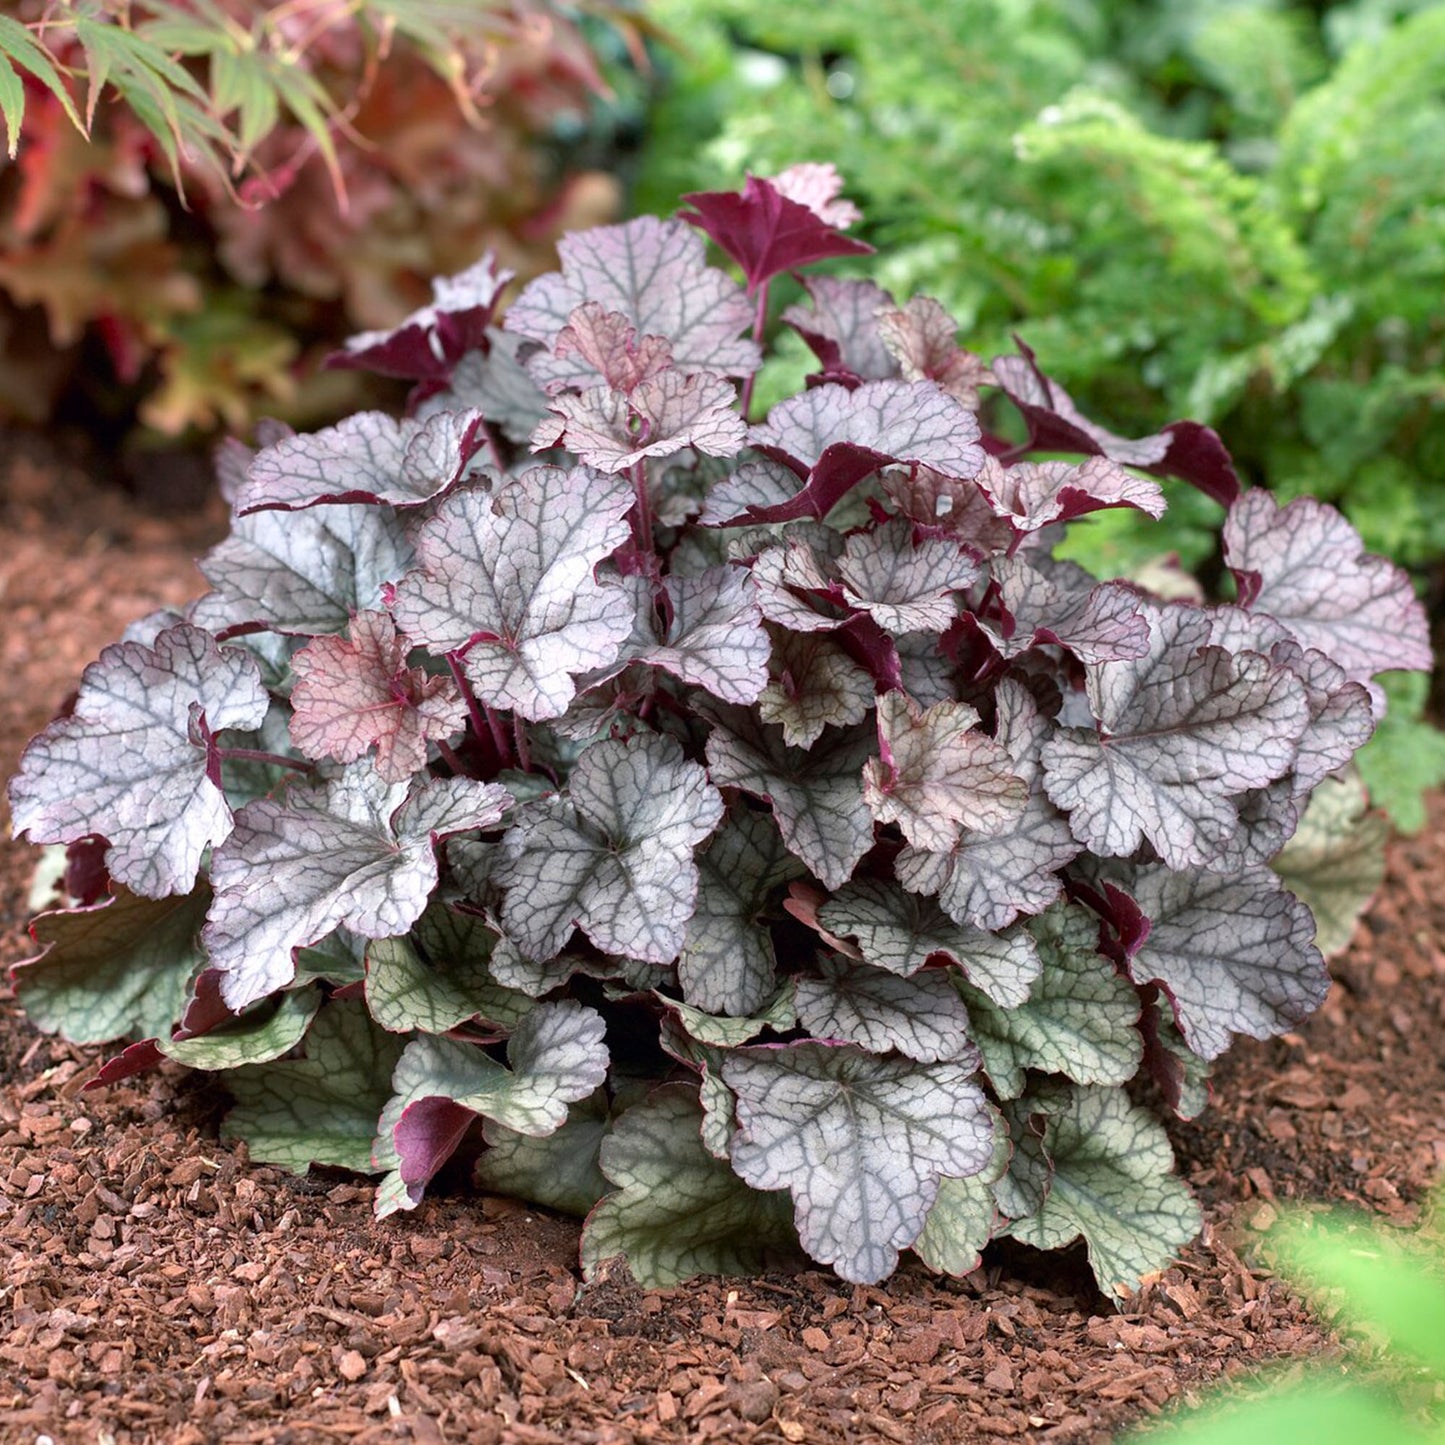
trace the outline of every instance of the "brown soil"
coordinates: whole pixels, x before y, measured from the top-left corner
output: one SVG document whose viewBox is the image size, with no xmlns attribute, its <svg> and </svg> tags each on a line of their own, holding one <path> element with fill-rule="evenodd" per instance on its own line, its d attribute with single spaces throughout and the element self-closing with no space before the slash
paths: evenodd
<svg viewBox="0 0 1445 1445">
<path fill-rule="evenodd" d="M 339 1441 L 493 1442 L 773 1441 L 1095 1441 L 1228 1373 L 1332 1351 L 1332 1336 L 1254 1259 L 1256 1243 L 1283 1198 L 1352 1202 L 1408 1225 L 1445 1155 L 1445 908 L 1435 884 L 1445 870 L 1445 800 L 1436 800 L 1427 834 L 1392 845 L 1389 879 L 1371 918 L 1336 967 L 1337 986 L 1309 1026 L 1270 1044 L 1242 1043 L 1218 1070 L 1216 1106 L 1199 1122 L 1174 1129 L 1181 1167 L 1206 1206 L 1205 1238 L 1121 1312 L 1096 1295 L 1080 1258 L 1001 1248 L 965 1281 L 938 1280 L 914 1262 L 882 1288 L 851 1287 L 821 1271 L 694 1283 L 678 1290 L 646 1293 L 617 1271 L 586 1285 L 577 1273 L 577 1223 L 494 1198 L 445 1193 L 399 1221 L 372 1222 L 366 1183 L 336 1175 L 302 1179 L 248 1163 L 243 1148 L 217 1142 L 224 1099 L 203 1077 L 171 1071 L 101 1093 L 81 1093 L 97 1054 L 34 1034 L 0 984 L 0 1441 L 276 1445 Z M 200 590 L 191 557 L 221 530 L 217 513 L 169 518 L 143 512 L 34 442 L 0 433 L 0 579 L 6 610 L 0 768 L 7 776 L 24 741 L 59 705 L 85 663 L 132 618 Z M 30 849 L 0 844 L 0 965 L 21 957 Z"/>
</svg>

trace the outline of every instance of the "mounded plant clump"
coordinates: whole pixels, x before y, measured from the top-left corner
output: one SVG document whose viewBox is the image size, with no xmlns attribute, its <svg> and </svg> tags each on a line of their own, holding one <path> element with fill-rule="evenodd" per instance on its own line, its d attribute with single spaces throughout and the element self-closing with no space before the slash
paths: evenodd
<svg viewBox="0 0 1445 1445">
<path fill-rule="evenodd" d="M 734 193 L 695 194 L 680 220 L 642 219 L 569 237 L 559 271 L 530 283 L 496 324 L 503 275 L 488 261 L 436 287 L 435 302 L 395 330 L 356 338 L 341 360 L 416 382 L 406 418 L 363 412 L 326 431 L 222 449 L 234 530 L 201 564 L 213 589 L 184 615 L 154 615 L 86 670 L 74 709 L 31 743 L 10 790 L 16 830 L 65 849 L 64 907 L 32 925 L 43 952 L 13 974 L 34 1021 L 79 1041 L 136 1040 L 101 1070 L 99 1084 L 170 1059 L 222 1073 L 237 1102 L 226 1124 L 261 1160 L 378 1172 L 377 1213 L 413 1208 L 443 1162 L 467 1150 L 480 1186 L 585 1215 L 583 1268 L 622 1253 L 639 1280 L 664 1285 L 701 1270 L 749 1272 L 800 1248 L 854 1282 L 884 1279 L 908 1248 L 938 1271 L 967 1272 L 996 1235 L 1051 1249 L 1082 1237 L 1102 1288 L 1127 1292 L 1195 1235 L 1200 1221 L 1149 1099 L 1190 1117 L 1208 1101 L 1207 1068 L 1237 1034 L 1276 1035 L 1317 1008 L 1328 986 L 1308 897 L 1335 937 L 1370 890 L 1365 801 L 1345 769 L 1375 724 L 1374 673 L 1430 665 L 1424 617 L 1407 582 L 1326 505 L 1243 491 L 1216 434 L 1188 421 L 1130 440 L 1086 420 L 1025 352 L 983 364 L 936 302 L 817 275 L 782 317 L 820 359 L 805 389 L 749 422 L 773 276 L 862 248 L 830 167 L 806 165 Z M 1158 588 L 1096 579 L 1051 554 L 1070 522 L 1103 507 L 1162 514 L 1161 475 L 1185 478 L 1221 504 L 1229 601 L 1164 568 Z M 741 268 L 743 282 L 706 262 L 704 232 Z"/>
</svg>

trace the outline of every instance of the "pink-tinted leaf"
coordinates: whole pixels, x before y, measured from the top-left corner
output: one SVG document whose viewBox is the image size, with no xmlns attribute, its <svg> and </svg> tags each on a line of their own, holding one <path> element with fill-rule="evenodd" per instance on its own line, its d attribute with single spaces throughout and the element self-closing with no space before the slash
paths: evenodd
<svg viewBox="0 0 1445 1445">
<path fill-rule="evenodd" d="M 469 488 L 451 494 L 416 534 L 419 567 L 397 583 L 392 611 L 400 628 L 411 638 L 439 652 L 463 652 L 465 673 L 480 698 L 493 707 L 513 709 L 529 720 L 560 717 L 575 696 L 574 676 L 613 664 L 633 626 L 633 610 L 624 591 L 595 579 L 595 567 L 630 536 L 625 518 L 634 497 L 625 482 L 582 468 L 534 467 L 492 493 Z"/>
<path fill-rule="evenodd" d="M 971 411 L 979 408 L 979 387 L 995 381 L 983 359 L 957 345 L 957 324 L 936 300 L 922 296 L 911 298 L 903 308 L 890 305 L 874 314 L 880 340 L 906 380 L 931 380 Z"/>
<path fill-rule="evenodd" d="M 937 894 L 941 906 L 957 923 L 994 931 L 1007 927 L 1020 915 L 1039 914 L 1059 897 L 1063 886 L 1059 874 L 1082 851 L 1065 818 L 1044 795 L 1038 752 L 1054 729 L 1021 683 L 1005 678 L 996 693 L 998 720 L 995 740 L 1005 749 L 1011 770 L 1028 784 L 1029 792 L 1022 814 L 1009 827 L 990 835 L 963 829 L 955 847 L 939 854 L 905 846 L 894 865 L 899 882 L 912 892 Z M 991 992 L 1000 1004 L 1010 1002 Z"/>
<path fill-rule="evenodd" d="M 864 769 L 864 799 L 878 822 L 899 824 L 911 845 L 940 853 L 953 847 L 963 827 L 988 833 L 1002 831 L 1022 813 L 1028 786 L 1010 770 L 1009 758 L 997 741 L 978 730 L 978 713 L 962 702 L 943 702 L 924 711 L 902 691 L 891 691 L 878 698 L 878 735 L 881 757 L 870 759 Z"/>
<path fill-rule="evenodd" d="M 957 478 L 973 478 L 983 465 L 985 454 L 977 443 L 980 435 L 976 417 L 932 382 L 889 381 L 868 382 L 856 388 L 829 383 L 785 399 L 774 407 L 764 423 L 751 429 L 748 442 L 773 459 L 792 466 L 804 486 L 783 505 L 747 508 L 747 515 L 754 521 L 779 522 L 805 517 L 822 518 L 859 480 L 886 465 L 928 466 Z"/>
<path fill-rule="evenodd" d="M 302 754 L 313 759 L 329 757 L 344 763 L 354 762 L 375 744 L 377 773 L 387 782 L 399 782 L 426 766 L 428 741 L 445 739 L 466 725 L 467 707 L 451 677 L 428 675 L 424 669 L 406 667 L 408 644 L 399 636 L 389 615 L 362 611 L 352 621 L 349 637 L 317 637 L 291 660 L 296 679 L 292 694 L 291 738 Z"/>
<path fill-rule="evenodd" d="M 1175 476 L 1188 481 L 1225 507 L 1240 495 L 1240 484 L 1229 455 L 1216 432 L 1192 420 L 1175 422 L 1147 438 L 1125 439 L 1092 422 L 1081 413 L 1067 392 L 1038 369 L 1033 352 L 1015 337 L 1021 355 L 996 357 L 991 366 L 997 384 L 1021 412 L 1030 430 L 1030 443 L 1033 450 L 1073 452 L 1100 456 L 1159 475 Z"/>
<path fill-rule="evenodd" d="M 833 163 L 801 162 L 789 166 L 768 179 L 774 188 L 786 198 L 805 206 L 827 225 L 845 230 L 861 219 L 861 212 L 853 203 L 840 198 L 845 183 Z"/>
<path fill-rule="evenodd" d="M 829 206 L 821 187 L 800 177 L 796 190 L 808 200 L 792 200 L 772 181 L 749 175 L 742 192 L 701 192 L 685 194 L 682 199 L 695 210 L 679 212 L 682 219 L 706 232 L 743 270 L 750 294 L 774 275 L 832 257 L 871 254 L 873 247 L 842 235 L 812 205 Z"/>
<path fill-rule="evenodd" d="M 486 332 L 500 296 L 514 273 L 498 266 L 495 256 L 489 252 L 472 266 L 452 277 L 433 280 L 433 303 L 418 310 L 392 329 L 365 332 L 347 339 L 344 350 L 327 357 L 327 367 L 362 370 L 406 380 L 446 381 L 463 354 L 486 347 Z"/>
<path fill-rule="evenodd" d="M 1017 532 L 1009 522 L 998 517 L 975 481 L 947 476 L 929 467 L 916 467 L 905 471 L 894 467 L 883 475 L 883 488 L 904 515 L 917 524 L 956 538 L 978 556 L 989 557 L 1008 551 L 1017 542 Z"/>
<path fill-rule="evenodd" d="M 1224 526 L 1225 557 L 1239 584 L 1242 605 L 1270 616 L 1285 627 L 1302 647 L 1324 653 L 1356 680 L 1368 681 L 1376 672 L 1392 669 L 1428 670 L 1433 665 L 1426 616 L 1405 572 L 1384 559 L 1366 554 L 1359 535 L 1339 513 L 1312 498 L 1298 498 L 1282 508 L 1266 490 L 1254 488 L 1232 506 Z"/>
<path fill-rule="evenodd" d="M 606 310 L 596 302 L 588 301 L 579 306 L 556 339 L 552 353 L 560 361 L 576 354 L 600 375 L 608 387 L 615 391 L 630 393 L 643 382 L 673 367 L 671 344 L 662 336 L 640 336 L 624 314 Z"/>
<path fill-rule="evenodd" d="M 1022 532 L 1031 532 L 1059 521 L 1066 521 L 1097 510 L 1125 506 L 1136 508 L 1158 519 L 1166 509 L 1163 493 L 1155 482 L 1131 475 L 1115 462 L 1101 455 L 1076 464 L 1054 460 L 1040 463 L 1020 462 L 1006 467 L 990 456 L 976 482 L 990 500 L 997 515 L 1008 520 Z"/>
<path fill-rule="evenodd" d="M 456 484 L 480 445 L 481 414 L 476 412 L 437 412 L 423 421 L 397 420 L 382 412 L 360 412 L 323 431 L 287 437 L 256 454 L 234 505 L 238 514 L 269 508 L 300 509 L 323 503 L 388 503 L 394 506 L 418 506 Z"/>
<path fill-rule="evenodd" d="M 471 408 L 481 412 L 490 426 L 499 430 L 508 440 L 519 445 L 527 443 L 536 425 L 546 413 L 547 396 L 519 359 L 519 354 L 536 348 L 519 335 L 493 326 L 487 330 L 487 352 L 473 351 L 463 356 L 452 372 L 449 386 L 426 399 L 416 411 L 419 418 L 443 410 L 463 411 Z"/>
<path fill-rule="evenodd" d="M 550 414 L 539 423 L 531 438 L 535 450 L 564 444 L 585 463 L 607 473 L 622 472 L 644 459 L 670 456 L 689 448 L 713 456 L 730 457 L 742 448 L 748 428 L 736 409 L 736 389 L 721 377 L 669 369 L 639 382 L 629 395 L 605 385 L 590 388 L 578 394 L 564 392 L 550 398 Z"/>
<path fill-rule="evenodd" d="M 1045 788 L 1051 801 L 1068 812 L 1075 836 L 1102 857 L 1128 856 L 1146 840 L 1173 869 L 1206 865 L 1233 835 L 1239 823 L 1234 797 L 1272 782 L 1292 770 L 1309 718 L 1304 687 L 1292 673 L 1255 653 L 1231 654 L 1208 644 L 1208 615 L 1184 604 L 1143 604 L 1141 609 L 1150 626 L 1150 650 L 1143 658 L 1087 665 L 1087 693 L 1098 729 L 1065 728 L 1044 745 Z"/>
<path fill-rule="evenodd" d="M 813 306 L 790 305 L 780 319 L 795 329 L 823 364 L 825 376 L 833 377 L 844 373 L 865 381 L 890 379 L 899 375 L 899 364 L 886 346 L 877 315 L 894 305 L 891 295 L 871 281 L 818 275 L 805 278 L 803 283 Z"/>
<path fill-rule="evenodd" d="M 1191 1050 L 1207 1060 L 1224 1053 L 1236 1033 L 1262 1039 L 1281 1034 L 1307 1017 L 1324 1001 L 1330 978 L 1314 942 L 1315 919 L 1268 868 L 1255 867 L 1236 874 L 1193 871 L 1174 872 L 1156 865 L 1131 869 L 1122 884 L 1150 922 L 1147 937 L 1129 959 L 1129 973 L 1138 983 L 1159 982 L 1170 1001 L 1178 1024 Z"/>
<path fill-rule="evenodd" d="M 98 833 L 107 839 L 106 866 L 114 879 L 146 898 L 190 892 L 204 852 L 229 834 L 233 817 L 218 781 L 219 760 L 211 737 L 224 729 L 260 727 L 269 703 L 255 660 L 241 648 L 221 648 L 209 633 L 183 622 L 161 632 L 152 648 L 134 642 L 113 645 L 85 670 L 73 714 L 50 724 L 25 750 L 9 791 L 13 829 L 38 843 L 67 843 Z"/>
<path fill-rule="evenodd" d="M 745 377 L 757 369 L 761 359 L 756 344 L 742 335 L 752 326 L 753 309 L 741 288 L 721 270 L 706 265 L 704 240 L 682 222 L 643 217 L 626 223 L 567 236 L 558 245 L 562 271 L 542 276 L 528 285 L 507 311 L 506 328 L 546 348 L 527 362 L 530 373 L 547 390 L 595 384 L 599 374 L 578 354 L 557 358 L 551 350 L 578 307 L 588 300 L 627 317 L 639 336 L 664 338 L 671 346 L 674 364 L 683 371 Z"/>
<path fill-rule="evenodd" d="M 979 575 L 979 564 L 955 540 L 928 536 L 915 542 L 913 525 L 905 519 L 896 519 L 870 531 L 851 535 L 837 564 L 846 602 L 868 613 L 883 630 L 896 636 L 915 631 L 942 633 L 958 618 L 957 593 L 971 585 Z"/>
<path fill-rule="evenodd" d="M 842 548 L 841 537 L 825 528 L 822 535 L 789 539 L 784 545 L 766 548 L 755 559 L 750 572 L 764 618 L 794 632 L 832 631 L 847 621 L 841 587 L 831 553 Z"/>
<path fill-rule="evenodd" d="M 387 784 L 365 760 L 325 784 L 291 789 L 283 798 L 251 802 L 237 814 L 236 829 L 212 857 L 212 882 L 216 895 L 202 936 L 212 963 L 224 976 L 221 992 L 228 1006 L 239 1010 L 293 979 L 296 949 L 315 943 L 341 924 L 368 939 L 406 933 L 420 917 L 438 877 L 433 843 L 449 834 L 498 824 L 512 799 L 504 788 L 459 777 Z"/>
</svg>

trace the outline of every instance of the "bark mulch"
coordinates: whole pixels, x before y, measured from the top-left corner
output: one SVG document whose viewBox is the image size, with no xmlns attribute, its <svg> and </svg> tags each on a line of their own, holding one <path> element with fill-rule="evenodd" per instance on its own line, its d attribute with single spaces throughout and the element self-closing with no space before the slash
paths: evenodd
<svg viewBox="0 0 1445 1445">
<path fill-rule="evenodd" d="M 224 1099 L 203 1077 L 172 1070 L 100 1093 L 81 1092 L 98 1055 L 34 1033 L 0 984 L 0 1443 L 308 1445 L 312 1442 L 596 1442 L 739 1440 L 754 1442 L 1098 1441 L 1229 1373 L 1245 1375 L 1278 1361 L 1286 1370 L 1336 1348 L 1332 1334 L 1258 1262 L 1258 1240 L 1286 1198 L 1353 1203 L 1408 1226 L 1445 1156 L 1445 908 L 1445 800 L 1436 799 L 1426 834 L 1394 843 L 1382 898 L 1335 969 L 1337 982 L 1321 1012 L 1295 1035 L 1238 1046 L 1218 1070 L 1216 1104 L 1200 1121 L 1173 1129 L 1182 1170 L 1206 1205 L 1207 1231 L 1179 1263 L 1119 1311 L 1095 1293 L 1082 1259 L 1001 1246 L 965 1281 L 938 1279 L 913 1262 L 883 1287 L 852 1287 L 821 1271 L 695 1282 L 674 1291 L 644 1292 L 617 1270 L 584 1285 L 576 1268 L 577 1224 L 506 1200 L 445 1191 L 408 1217 L 373 1223 L 367 1183 L 338 1175 L 304 1178 L 249 1164 L 243 1147 L 217 1141 Z M 8 622 L 0 637 L 8 686 L 0 697 L 0 767 L 7 776 L 26 737 L 49 718 L 90 658 L 133 617 L 201 590 L 190 558 L 222 529 L 220 514 L 148 515 L 33 440 L 0 433 L 0 585 Z M 0 965 L 21 958 L 30 850 L 0 844 Z"/>
</svg>

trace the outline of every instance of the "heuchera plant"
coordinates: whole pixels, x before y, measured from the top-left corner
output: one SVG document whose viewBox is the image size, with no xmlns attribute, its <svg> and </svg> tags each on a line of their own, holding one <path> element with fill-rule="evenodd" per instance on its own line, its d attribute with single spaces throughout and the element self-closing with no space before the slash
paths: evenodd
<svg viewBox="0 0 1445 1445">
<path fill-rule="evenodd" d="M 79 1040 L 136 1039 L 100 1071 L 101 1084 L 169 1059 L 224 1073 L 237 1104 L 226 1125 L 262 1160 L 378 1172 L 377 1213 L 413 1208 L 444 1161 L 465 1147 L 482 1187 L 584 1214 L 583 1268 L 622 1253 L 640 1280 L 663 1285 L 702 1270 L 749 1271 L 798 1246 L 851 1281 L 882 1280 L 909 1248 L 935 1269 L 961 1274 L 1003 1233 L 1047 1249 L 1082 1237 L 1101 1286 L 1127 1292 L 1193 1237 L 1201 1221 L 1146 1097 L 1191 1116 L 1207 1101 L 1207 1068 L 1237 1033 L 1267 1038 L 1308 1016 L 1328 987 L 1311 912 L 1269 866 L 1303 822 L 1315 835 L 1289 875 L 1301 894 L 1342 870 L 1336 827 L 1363 811 L 1343 769 L 1373 728 L 1372 674 L 1429 665 L 1425 620 L 1406 579 L 1324 505 L 1241 490 L 1218 436 L 1188 421 L 1130 440 L 1088 421 L 1024 352 L 985 364 L 957 345 L 954 322 L 926 297 L 900 304 L 871 282 L 814 276 L 784 316 L 820 359 L 805 389 L 749 422 L 773 278 L 819 259 L 860 252 L 832 168 L 814 165 L 564 242 L 561 270 L 530 283 L 497 324 L 504 274 L 488 261 L 436 287 L 435 303 L 395 330 L 356 338 L 340 361 L 415 381 L 409 415 L 359 414 L 326 431 L 222 449 L 234 531 L 201 564 L 212 589 L 185 614 L 154 615 L 86 670 L 74 709 L 31 743 L 10 790 L 16 830 L 66 849 L 68 906 L 35 920 L 41 953 L 13 973 L 36 1023 Z M 1188 479 L 1220 503 L 1232 600 L 1212 602 L 1180 573 L 1165 597 L 1055 561 L 1050 550 L 1071 520 L 1110 506 L 1160 515 L 1164 474 Z M 1022 419 L 1012 446 L 979 424 L 982 392 Z M 707 236 L 741 267 L 744 284 L 706 261 Z"/>
</svg>

